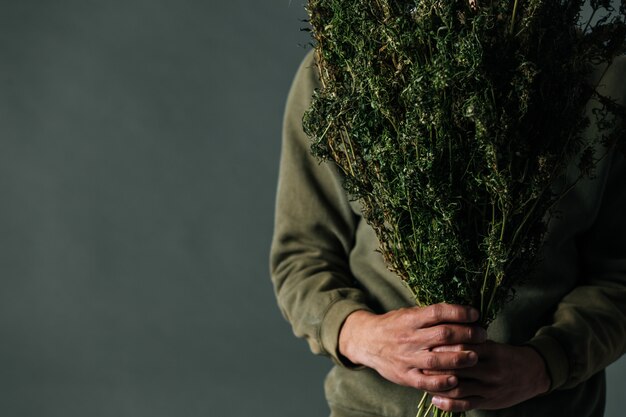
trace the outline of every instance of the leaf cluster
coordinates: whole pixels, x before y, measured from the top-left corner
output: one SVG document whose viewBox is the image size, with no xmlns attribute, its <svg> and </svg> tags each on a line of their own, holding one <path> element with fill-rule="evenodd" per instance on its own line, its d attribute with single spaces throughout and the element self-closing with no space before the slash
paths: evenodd
<svg viewBox="0 0 626 417">
<path fill-rule="evenodd" d="M 482 311 L 484 326 L 489 323 L 536 264 L 551 209 L 567 190 L 554 190 L 554 183 L 574 160 L 582 175 L 590 175 L 609 145 L 626 143 L 623 131 L 613 127 L 626 117 L 624 108 L 597 93 L 589 81 L 592 68 L 607 66 L 618 55 L 626 52 L 626 0 L 616 9 L 609 0 L 591 0 L 593 15 L 588 22 L 579 23 L 584 1 L 564 0 L 398 0 L 309 0 L 308 8 L 322 88 L 317 91 L 304 119 L 304 129 L 313 139 L 312 152 L 321 159 L 333 161 L 341 168 L 349 194 L 363 203 L 364 217 L 376 231 L 387 266 L 401 277 L 414 294 L 418 306 L 444 302 L 477 306 Z M 585 109 L 589 100 L 596 101 L 595 111 L 586 115 Z"/>
</svg>

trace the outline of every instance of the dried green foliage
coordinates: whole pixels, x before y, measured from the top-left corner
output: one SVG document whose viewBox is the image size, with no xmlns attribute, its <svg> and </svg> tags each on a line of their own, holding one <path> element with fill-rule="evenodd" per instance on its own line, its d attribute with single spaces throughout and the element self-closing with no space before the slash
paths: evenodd
<svg viewBox="0 0 626 417">
<path fill-rule="evenodd" d="M 309 0 L 308 7 L 322 86 L 315 94 L 313 103 L 304 120 L 305 131 L 314 139 L 313 151 L 319 158 L 335 161 L 345 174 L 345 187 L 353 198 L 362 200 L 365 218 L 376 231 L 386 263 L 412 289 L 418 306 L 444 302 L 476 306 L 483 312 L 483 325 L 487 326 L 535 264 L 550 210 L 562 195 L 551 187 L 572 160 L 577 157 L 582 175 L 590 173 L 605 150 L 601 145 L 625 144 L 624 129 L 612 128 L 624 120 L 626 111 L 608 98 L 599 96 L 588 80 L 592 66 L 607 64 L 626 51 L 626 0 L 614 9 L 609 0 L 590 1 L 595 14 L 588 23 L 578 24 L 583 1 L 537 0 Z M 584 116 L 584 107 L 591 98 L 599 103 L 592 118 Z M 584 132 L 592 124 L 599 127 L 597 136 L 584 138 Z"/>
</svg>

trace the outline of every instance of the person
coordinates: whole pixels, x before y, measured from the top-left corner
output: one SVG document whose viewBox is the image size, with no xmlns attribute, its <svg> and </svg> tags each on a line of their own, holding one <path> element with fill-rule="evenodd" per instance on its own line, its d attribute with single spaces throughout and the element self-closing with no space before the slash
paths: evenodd
<svg viewBox="0 0 626 417">
<path fill-rule="evenodd" d="M 310 154 L 310 140 L 302 130 L 302 117 L 319 82 L 312 52 L 303 61 L 294 80 L 286 105 L 273 237 L 270 256 L 271 275 L 279 307 L 298 337 L 306 338 L 313 353 L 328 356 L 335 362 L 325 381 L 325 393 L 332 417 L 414 417 L 423 392 L 431 393 L 433 406 L 445 411 L 467 411 L 467 416 L 562 416 L 595 417 L 603 415 L 605 396 L 605 368 L 626 351 L 626 162 L 622 154 L 613 150 L 599 162 L 592 178 L 583 179 L 559 202 L 558 215 L 550 219 L 539 265 L 530 280 L 517 288 L 515 296 L 486 331 L 477 326 L 478 312 L 470 307 L 442 304 L 417 308 L 410 292 L 384 264 L 375 231 L 363 220 L 359 201 L 351 201 L 343 189 L 340 171 L 331 163 L 320 163 Z M 605 73 L 597 90 L 616 99 L 623 106 L 626 102 L 626 57 L 619 57 Z M 574 167 L 564 174 L 562 186 L 577 177 Z"/>
</svg>

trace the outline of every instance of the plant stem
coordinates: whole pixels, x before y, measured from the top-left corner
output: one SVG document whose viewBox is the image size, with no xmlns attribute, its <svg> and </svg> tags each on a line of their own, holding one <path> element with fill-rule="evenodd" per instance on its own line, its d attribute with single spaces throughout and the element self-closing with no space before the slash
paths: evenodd
<svg viewBox="0 0 626 417">
<path fill-rule="evenodd" d="M 514 33 L 513 32 L 516 16 L 518 4 L 518 0 L 515 0 L 512 15 L 510 29 L 510 34 Z"/>
<path fill-rule="evenodd" d="M 583 31 L 582 32 L 583 35 L 586 35 L 587 31 L 590 26 L 595 15 L 598 10 L 598 8 L 595 8 L 592 12 Z"/>
<path fill-rule="evenodd" d="M 424 392 L 424 393 L 418 405 L 418 411 L 416 417 L 422 417 L 422 413 L 424 404 L 428 396 L 428 393 Z"/>
</svg>

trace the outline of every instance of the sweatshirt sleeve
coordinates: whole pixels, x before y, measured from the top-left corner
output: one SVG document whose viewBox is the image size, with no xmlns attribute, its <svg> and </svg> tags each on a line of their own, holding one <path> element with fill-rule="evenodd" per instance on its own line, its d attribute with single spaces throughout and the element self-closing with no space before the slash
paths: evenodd
<svg viewBox="0 0 626 417">
<path fill-rule="evenodd" d="M 541 328 L 529 343 L 544 357 L 552 379 L 552 390 L 571 388 L 603 369 L 626 352 L 626 188 L 623 183 L 626 178 L 626 162 L 622 154 L 616 153 L 613 159 L 610 176 L 605 190 L 604 197 L 595 225 L 580 240 L 580 263 L 585 281 L 563 298 L 557 308 L 551 325 Z"/>
<path fill-rule="evenodd" d="M 616 150 L 612 157 L 609 173 L 599 210 L 593 227 L 580 237 L 578 243 L 580 257 L 579 262 L 583 279 L 581 284 L 563 298 L 557 307 L 551 324 L 540 329 L 530 343 L 544 358 L 552 379 L 551 390 L 571 388 L 608 366 L 626 352 L 626 184 L 626 163 L 624 154 Z M 626 73 L 626 56 L 615 59 L 611 71 L 606 71 L 603 83 L 599 87 L 599 91 L 612 97 L 622 105 L 626 105 L 626 90 L 623 80 Z M 626 129 L 622 123 L 616 129 Z M 621 140 L 626 139 L 624 130 Z"/>
<path fill-rule="evenodd" d="M 303 114 L 309 107 L 313 91 L 318 85 L 317 72 L 311 52 L 300 66 L 288 97 L 283 127 L 282 149 L 276 202 L 274 231 L 270 254 L 270 272 L 278 304 L 284 317 L 290 322 L 296 336 L 306 338 L 313 353 L 331 356 L 337 364 L 348 366 L 352 365 L 338 353 L 338 337 L 341 326 L 348 315 L 357 310 L 367 309 L 363 292 L 358 289 L 349 267 L 349 259 L 359 218 L 352 210 L 342 186 L 341 179 L 335 166 L 328 163 L 321 163 L 310 154 L 310 139 L 303 133 L 302 122 Z"/>
</svg>

